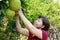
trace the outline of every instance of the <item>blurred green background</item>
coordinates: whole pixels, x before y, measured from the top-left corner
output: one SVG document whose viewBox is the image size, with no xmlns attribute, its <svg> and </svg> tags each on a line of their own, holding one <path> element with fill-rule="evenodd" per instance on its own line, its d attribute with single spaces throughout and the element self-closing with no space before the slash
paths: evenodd
<svg viewBox="0 0 60 40">
<path fill-rule="evenodd" d="M 60 29 L 60 0 L 20 0 L 22 9 L 23 9 L 23 12 L 26 18 L 33 24 L 34 20 L 36 20 L 38 16 L 42 16 L 40 15 L 45 16 L 49 19 L 49 20 L 51 24 L 51 27 L 56 27 L 59 31 Z M 6 13 L 7 9 L 11 9 L 9 7 L 9 0 L 0 0 L 0 40 L 27 40 L 27 37 L 21 34 L 16 30 L 15 23 L 15 17 L 11 17 L 12 14 L 13 16 L 13 13 L 9 14 L 10 12 L 9 13 L 8 12 L 9 16 L 7 16 L 7 11 Z M 23 28 L 26 28 L 23 26 L 25 26 L 22 21 L 20 22 Z M 15 6 L 14 4 L 13 6 Z M 20 18 L 20 20 L 21 20 L 21 19 Z"/>
</svg>

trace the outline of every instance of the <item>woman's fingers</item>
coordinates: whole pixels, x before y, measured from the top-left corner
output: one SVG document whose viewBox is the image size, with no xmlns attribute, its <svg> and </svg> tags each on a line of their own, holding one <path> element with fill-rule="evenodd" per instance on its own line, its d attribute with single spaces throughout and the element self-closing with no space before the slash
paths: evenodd
<svg viewBox="0 0 60 40">
<path fill-rule="evenodd" d="M 19 14 L 16 10 L 15 15 L 16 18 L 17 16 L 18 18 Z"/>
</svg>

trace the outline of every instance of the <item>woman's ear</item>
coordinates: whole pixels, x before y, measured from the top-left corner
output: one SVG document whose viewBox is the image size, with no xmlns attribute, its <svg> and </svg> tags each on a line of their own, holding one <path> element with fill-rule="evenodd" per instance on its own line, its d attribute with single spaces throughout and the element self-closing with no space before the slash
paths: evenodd
<svg viewBox="0 0 60 40">
<path fill-rule="evenodd" d="M 44 26 L 43 24 L 42 28 L 46 27 Z"/>
</svg>

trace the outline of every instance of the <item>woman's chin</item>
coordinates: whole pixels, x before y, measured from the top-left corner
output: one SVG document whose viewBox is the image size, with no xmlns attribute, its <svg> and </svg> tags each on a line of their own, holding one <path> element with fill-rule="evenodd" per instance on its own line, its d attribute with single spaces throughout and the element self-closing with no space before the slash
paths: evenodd
<svg viewBox="0 0 60 40">
<path fill-rule="evenodd" d="M 41 27 L 36 27 L 37 29 L 41 29 Z"/>
<path fill-rule="evenodd" d="M 42 28 L 35 25 L 36 28 L 38 29 Z"/>
</svg>

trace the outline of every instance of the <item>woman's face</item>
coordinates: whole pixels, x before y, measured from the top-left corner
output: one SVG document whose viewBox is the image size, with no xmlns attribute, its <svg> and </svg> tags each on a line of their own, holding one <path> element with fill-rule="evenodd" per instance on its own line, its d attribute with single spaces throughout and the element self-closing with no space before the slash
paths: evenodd
<svg viewBox="0 0 60 40">
<path fill-rule="evenodd" d="M 38 19 L 34 21 L 34 26 L 37 28 L 42 28 L 43 26 L 42 18 L 38 18 Z"/>
</svg>

